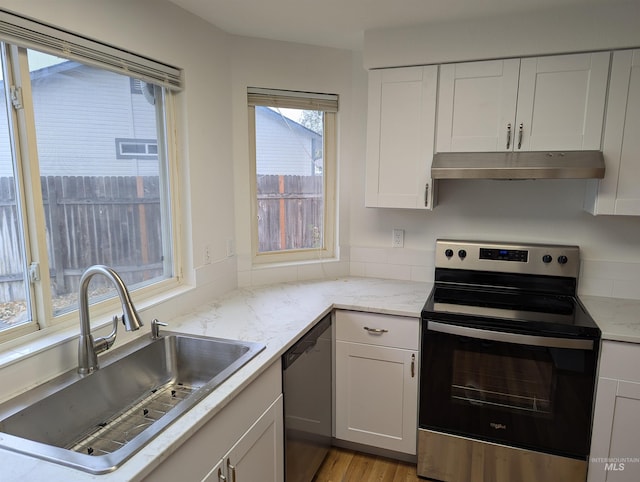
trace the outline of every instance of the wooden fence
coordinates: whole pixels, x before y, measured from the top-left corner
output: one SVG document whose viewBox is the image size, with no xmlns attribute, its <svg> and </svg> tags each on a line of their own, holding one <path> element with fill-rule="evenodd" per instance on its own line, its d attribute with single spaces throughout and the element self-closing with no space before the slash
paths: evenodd
<svg viewBox="0 0 640 482">
<path fill-rule="evenodd" d="M 159 191 L 159 179 L 155 177 L 114 176 L 106 177 L 46 176 L 41 178 L 41 183 L 46 223 L 47 246 L 54 297 L 77 291 L 80 277 L 85 268 L 93 264 L 104 264 L 114 267 L 129 285 L 162 275 L 162 230 Z M 15 206 L 15 195 L 12 179 L 2 178 L 0 182 L 0 242 L 2 247 L 0 253 L 0 302 L 24 298 L 24 285 L 19 248 L 21 244 L 20 229 Z"/>
<path fill-rule="evenodd" d="M 265 175 L 258 177 L 257 187 L 258 209 L 258 224 L 259 252 L 266 252 L 287 249 L 303 249 L 321 247 L 324 217 L 323 211 L 323 176 L 297 176 Z"/>
<path fill-rule="evenodd" d="M 80 277 L 85 268 L 93 264 L 105 264 L 113 267 L 120 273 L 127 284 L 133 284 L 162 275 L 163 263 L 159 179 L 155 177 L 112 176 L 107 177 L 48 176 L 41 178 L 47 237 L 47 245 L 54 298 L 77 292 Z M 320 247 L 322 243 L 323 221 L 323 176 L 289 176 L 267 175 L 258 178 L 259 251 L 263 252 Z M 0 178 L 0 302 L 24 299 L 23 263 L 20 255 L 21 229 L 15 206 L 16 202 L 12 178 Z"/>
</svg>

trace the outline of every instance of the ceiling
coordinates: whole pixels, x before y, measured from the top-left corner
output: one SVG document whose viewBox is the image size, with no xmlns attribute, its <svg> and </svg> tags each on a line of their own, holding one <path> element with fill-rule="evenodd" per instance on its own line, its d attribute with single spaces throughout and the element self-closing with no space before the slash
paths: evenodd
<svg viewBox="0 0 640 482">
<path fill-rule="evenodd" d="M 189 11 L 231 34 L 362 51 L 364 32 L 370 29 L 391 28 L 424 24 L 435 22 L 468 19 L 504 14 L 515 14 L 560 7 L 571 7 L 580 8 L 597 5 L 605 5 L 626 0 L 169 0 L 173 3 Z"/>
</svg>

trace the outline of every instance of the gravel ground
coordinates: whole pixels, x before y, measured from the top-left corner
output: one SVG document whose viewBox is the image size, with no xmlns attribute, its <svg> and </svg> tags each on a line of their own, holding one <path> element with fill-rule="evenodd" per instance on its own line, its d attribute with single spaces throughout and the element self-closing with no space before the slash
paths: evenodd
<svg viewBox="0 0 640 482">
<path fill-rule="evenodd" d="M 0 305 L 0 330 L 12 327 L 24 320 L 27 314 L 26 309 L 26 302 L 2 302 Z"/>
<path fill-rule="evenodd" d="M 17 301 L 15 302 L 0 302 L 0 331 L 17 325 L 25 321 L 27 317 L 26 301 Z M 55 312 L 63 311 L 68 308 L 74 308 L 77 304 L 78 292 L 74 292 L 64 295 L 59 295 L 53 299 L 53 307 Z M 115 295 L 115 290 L 109 287 L 99 287 L 90 291 L 90 298 L 91 302 L 101 299 L 110 295 Z"/>
</svg>

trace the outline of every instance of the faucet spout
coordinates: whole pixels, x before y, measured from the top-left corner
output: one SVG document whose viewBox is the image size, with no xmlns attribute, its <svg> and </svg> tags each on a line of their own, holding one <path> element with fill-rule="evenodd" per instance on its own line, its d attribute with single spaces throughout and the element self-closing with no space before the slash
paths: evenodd
<svg viewBox="0 0 640 482">
<path fill-rule="evenodd" d="M 89 284 L 94 275 L 101 274 L 109 279 L 115 287 L 122 305 L 123 313 L 122 318 L 127 331 L 139 330 L 143 323 L 132 302 L 129 292 L 121 278 L 112 268 L 102 265 L 95 265 L 88 268 L 83 274 L 80 281 L 79 296 L 79 306 L 80 332 L 78 354 L 78 374 L 85 375 L 91 373 L 99 367 L 97 358 L 97 354 L 109 348 L 115 340 L 117 329 L 117 319 L 114 319 L 114 329 L 107 339 L 101 338 L 95 341 L 91 334 L 88 293 Z"/>
</svg>

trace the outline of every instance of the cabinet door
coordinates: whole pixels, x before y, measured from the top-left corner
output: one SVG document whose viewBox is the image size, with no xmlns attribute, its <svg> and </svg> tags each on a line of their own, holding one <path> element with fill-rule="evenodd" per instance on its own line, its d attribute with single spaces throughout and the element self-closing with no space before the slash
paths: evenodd
<svg viewBox="0 0 640 482">
<path fill-rule="evenodd" d="M 282 395 L 274 403 L 256 422 L 233 447 L 224 458 L 224 467 L 228 481 L 233 482 L 282 482 L 284 478 L 284 460 L 283 449 L 284 445 L 283 430 L 283 408 Z"/>
<path fill-rule="evenodd" d="M 619 380 L 614 412 L 609 459 L 620 461 L 608 466 L 606 482 L 636 482 L 640 480 L 640 462 L 638 461 L 640 444 L 640 384 L 622 381 Z"/>
<path fill-rule="evenodd" d="M 640 50 L 617 51 L 613 54 L 603 146 L 606 168 L 604 179 L 593 182 L 585 203 L 587 210 L 593 214 L 640 215 L 640 141 Z"/>
<path fill-rule="evenodd" d="M 433 188 L 431 184 L 430 171 L 433 154 L 433 139 L 435 128 L 437 66 L 377 70 L 371 71 L 369 77 L 365 199 L 366 207 L 386 207 L 431 209 L 433 205 Z"/>
<path fill-rule="evenodd" d="M 518 84 L 519 60 L 515 59 L 449 64 L 440 66 L 440 81 L 438 97 L 436 152 L 504 151 L 512 149 Z"/>
<path fill-rule="evenodd" d="M 343 440 L 411 454 L 416 454 L 417 410 L 417 352 L 413 351 L 378 346 L 336 341 L 336 437 Z"/>
<path fill-rule="evenodd" d="M 607 482 L 640 481 L 640 466 L 638 448 L 640 444 L 640 375 L 637 368 L 640 364 L 640 345 L 606 340 L 602 343 L 600 358 L 599 376 L 596 394 L 588 475 L 588 482 Z"/>
<path fill-rule="evenodd" d="M 609 51 L 594 53 L 521 59 L 516 122 L 515 150 L 599 150 L 601 145 L 610 55 Z M 518 130 L 523 126 L 522 137 Z"/>
</svg>

